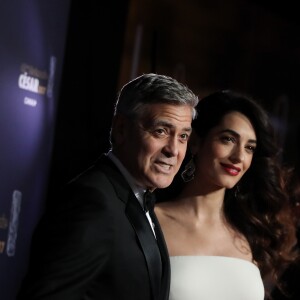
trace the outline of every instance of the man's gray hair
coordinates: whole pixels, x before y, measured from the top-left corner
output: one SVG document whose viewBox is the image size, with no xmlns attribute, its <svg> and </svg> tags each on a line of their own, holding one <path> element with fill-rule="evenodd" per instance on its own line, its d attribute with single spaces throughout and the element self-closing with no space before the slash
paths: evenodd
<svg viewBox="0 0 300 300">
<path fill-rule="evenodd" d="M 150 104 L 159 103 L 168 103 L 174 105 L 187 105 L 191 107 L 193 112 L 193 120 L 196 116 L 196 112 L 195 107 L 199 101 L 198 98 L 187 86 L 168 76 L 151 73 L 147 74 L 144 74 L 136 78 L 124 85 L 120 92 L 115 106 L 115 110 L 114 114 L 122 114 L 129 117 L 136 118 L 140 116 L 143 112 L 145 107 Z"/>
</svg>

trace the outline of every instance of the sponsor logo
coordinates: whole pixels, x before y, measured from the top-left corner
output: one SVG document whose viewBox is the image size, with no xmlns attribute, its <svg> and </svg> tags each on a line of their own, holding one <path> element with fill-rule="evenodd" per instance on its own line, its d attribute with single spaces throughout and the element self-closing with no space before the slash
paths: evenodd
<svg viewBox="0 0 300 300">
<path fill-rule="evenodd" d="M 24 63 L 24 64 L 21 65 L 21 73 L 19 76 L 18 80 L 18 84 L 19 88 L 35 93 L 44 95 L 46 92 L 46 84 L 48 80 L 48 74 L 46 71 L 42 71 L 37 69 L 30 65 Z"/>
<path fill-rule="evenodd" d="M 19 77 L 18 78 L 18 87 L 23 90 L 24 90 L 40 95 L 45 95 L 49 98 L 53 98 L 53 91 L 55 75 L 56 67 L 56 57 L 51 55 L 49 62 L 49 71 L 39 69 L 29 64 L 25 63 L 21 64 Z M 36 107 L 38 103 L 36 99 L 31 96 L 30 97 L 26 96 L 23 102 L 26 106 Z"/>
</svg>

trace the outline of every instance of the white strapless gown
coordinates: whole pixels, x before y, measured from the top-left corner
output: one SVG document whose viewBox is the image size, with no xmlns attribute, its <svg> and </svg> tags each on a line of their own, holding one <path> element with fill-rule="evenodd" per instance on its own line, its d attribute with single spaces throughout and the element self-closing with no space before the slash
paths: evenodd
<svg viewBox="0 0 300 300">
<path fill-rule="evenodd" d="M 170 256 L 171 268 L 171 279 L 170 296 L 169 300 L 264 300 L 264 288 L 259 269 L 252 263 L 242 259 L 219 256 Z"/>
</svg>

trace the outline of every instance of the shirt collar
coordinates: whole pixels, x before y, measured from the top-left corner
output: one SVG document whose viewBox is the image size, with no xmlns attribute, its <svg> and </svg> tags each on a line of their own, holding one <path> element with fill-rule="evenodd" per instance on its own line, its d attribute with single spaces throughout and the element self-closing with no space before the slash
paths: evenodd
<svg viewBox="0 0 300 300">
<path fill-rule="evenodd" d="M 106 155 L 108 156 L 117 167 L 125 178 L 130 186 L 134 194 L 143 208 L 144 208 L 143 200 L 143 196 L 146 190 L 146 188 L 145 187 L 141 187 L 136 184 L 134 179 L 133 177 L 121 162 L 111 150 L 109 150 L 109 151 Z"/>
</svg>

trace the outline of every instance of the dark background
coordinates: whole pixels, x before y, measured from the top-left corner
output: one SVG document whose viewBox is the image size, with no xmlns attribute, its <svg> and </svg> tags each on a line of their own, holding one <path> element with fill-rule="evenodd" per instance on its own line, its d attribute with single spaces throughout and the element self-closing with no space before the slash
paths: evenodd
<svg viewBox="0 0 300 300">
<path fill-rule="evenodd" d="M 109 149 L 109 131 L 114 102 L 117 94 L 119 74 L 128 7 L 128 1 L 104 1 L 100 6 L 98 1 L 86 0 L 83 6 L 82 1 L 72 0 L 71 4 L 68 34 L 66 43 L 65 62 L 61 90 L 61 94 L 58 106 L 55 140 L 54 144 L 52 164 L 49 183 L 49 199 L 52 192 L 90 164 L 98 157 L 100 153 Z"/>
</svg>

